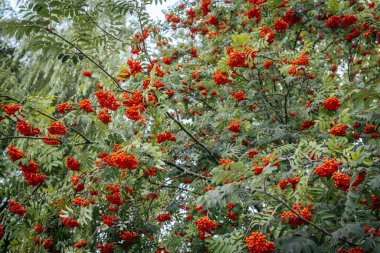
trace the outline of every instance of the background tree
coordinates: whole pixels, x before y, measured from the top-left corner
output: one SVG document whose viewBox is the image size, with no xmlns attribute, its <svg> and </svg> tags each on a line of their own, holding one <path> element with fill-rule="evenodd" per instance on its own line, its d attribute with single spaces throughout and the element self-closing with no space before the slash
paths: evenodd
<svg viewBox="0 0 380 253">
<path fill-rule="evenodd" d="M 15 13 L 7 12 L 1 23 L 3 65 L 1 69 L 1 146 L 4 151 L 1 160 L 1 226 L 2 250 L 13 252 L 58 251 L 105 252 L 379 252 L 379 132 L 379 46 L 380 38 L 378 1 L 304 1 L 253 0 L 219 1 L 203 0 L 191 2 L 180 1 L 167 11 L 165 23 L 153 23 L 146 12 L 147 1 L 29 1 L 21 2 Z"/>
</svg>

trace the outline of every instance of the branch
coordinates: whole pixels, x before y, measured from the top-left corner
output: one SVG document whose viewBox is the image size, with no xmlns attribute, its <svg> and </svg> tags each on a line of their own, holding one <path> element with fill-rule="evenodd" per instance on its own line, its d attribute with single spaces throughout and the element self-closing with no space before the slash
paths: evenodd
<svg viewBox="0 0 380 253">
<path fill-rule="evenodd" d="M 82 10 L 86 13 L 86 14 L 91 22 L 103 32 L 112 38 L 120 42 L 125 43 L 124 41 L 118 38 L 112 34 L 108 32 L 97 24 L 85 9 Z"/>
<path fill-rule="evenodd" d="M 58 138 L 41 137 L 27 136 L 26 136 L 8 136 L 0 138 L 0 140 L 13 139 L 26 139 L 43 140 L 53 140 L 62 141 Z"/>
<path fill-rule="evenodd" d="M 333 237 L 333 235 L 329 232 L 325 230 L 325 229 L 310 221 L 306 219 L 297 212 L 290 206 L 284 201 L 277 197 L 265 191 L 257 190 L 256 189 L 252 191 L 264 194 L 265 195 L 277 201 L 283 205 L 292 212 L 300 219 L 304 222 L 312 226 L 326 235 Z M 356 244 L 352 243 L 352 242 L 342 238 L 338 238 L 338 240 L 339 240 L 353 246 L 359 246 Z"/>
<path fill-rule="evenodd" d="M 219 164 L 218 160 L 210 150 L 195 137 L 183 126 L 180 122 L 170 115 L 170 113 L 166 112 L 165 114 L 175 122 L 187 135 L 191 138 L 203 149 L 210 155 L 216 164 Z"/>
<path fill-rule="evenodd" d="M 89 139 L 83 134 L 73 127 L 69 125 L 63 124 L 73 131 L 79 135 L 88 143 L 96 143 Z M 42 115 L 50 119 L 55 121 L 59 121 L 58 119 L 47 114 L 39 110 L 34 108 L 34 107 L 29 106 L 29 108 L 30 108 Z M 10 100 L 17 102 L 21 104 L 23 104 L 23 102 L 21 101 L 6 95 L 0 95 L 2 97 L 4 97 Z M 43 138 L 46 139 L 48 138 Z"/>
<path fill-rule="evenodd" d="M 132 92 L 121 87 L 117 80 L 110 74 L 100 65 L 96 62 L 90 57 L 86 54 L 78 47 L 71 42 L 66 39 L 60 35 L 54 32 L 48 28 L 44 28 L 47 32 L 56 36 L 78 50 L 82 55 L 90 61 L 101 70 L 109 77 L 110 77 L 120 90 L 132 94 Z"/>
<path fill-rule="evenodd" d="M 181 167 L 174 163 L 167 160 L 162 160 L 164 163 L 170 166 L 174 167 L 180 171 L 190 175 L 193 176 L 206 180 L 211 182 L 211 179 L 196 173 L 188 170 L 185 168 Z"/>
</svg>

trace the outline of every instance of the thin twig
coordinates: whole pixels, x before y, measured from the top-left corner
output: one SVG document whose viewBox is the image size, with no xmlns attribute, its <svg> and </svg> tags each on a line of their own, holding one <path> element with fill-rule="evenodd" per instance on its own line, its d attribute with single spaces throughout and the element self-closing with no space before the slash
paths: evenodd
<svg viewBox="0 0 380 253">
<path fill-rule="evenodd" d="M 63 124 L 73 131 L 79 135 L 88 143 L 95 143 L 89 139 L 83 134 L 73 127 L 69 125 L 65 124 Z M 42 115 L 54 121 L 58 121 L 60 120 L 47 114 L 33 107 L 29 106 L 28 107 Z M 24 104 L 19 100 L 14 98 L 7 95 L 0 95 L 0 96 L 19 103 L 22 104 Z"/>
<path fill-rule="evenodd" d="M 132 92 L 121 87 L 117 80 L 110 74 L 99 64 L 94 60 L 86 54 L 77 46 L 60 35 L 47 28 L 45 28 L 46 31 L 51 34 L 58 37 L 59 38 L 75 48 L 86 58 L 90 61 L 101 70 L 109 77 L 110 77 L 120 90 L 132 94 Z"/>
</svg>

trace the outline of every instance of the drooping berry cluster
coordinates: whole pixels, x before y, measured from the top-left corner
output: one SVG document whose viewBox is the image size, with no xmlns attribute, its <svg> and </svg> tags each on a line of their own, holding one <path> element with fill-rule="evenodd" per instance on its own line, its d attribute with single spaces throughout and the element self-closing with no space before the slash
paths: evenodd
<svg viewBox="0 0 380 253">
<path fill-rule="evenodd" d="M 339 167 L 343 162 L 341 161 L 337 162 L 335 157 L 331 160 L 326 159 L 328 158 L 324 158 L 323 161 L 322 165 L 319 166 L 315 169 L 314 174 L 316 174 L 322 177 L 329 177 L 333 175 L 333 173 L 338 171 Z"/>
<path fill-rule="evenodd" d="M 8 201 L 8 208 L 9 212 L 13 213 L 18 214 L 18 215 L 23 217 L 25 213 L 27 210 L 22 207 L 22 205 L 16 202 L 12 201 Z"/>
<path fill-rule="evenodd" d="M 27 122 L 22 120 L 18 120 L 16 124 L 16 126 L 17 132 L 25 136 L 33 136 L 40 135 L 41 133 L 41 131 L 37 128 L 33 127 Z"/>
<path fill-rule="evenodd" d="M 52 122 L 50 126 L 47 129 L 50 134 L 57 135 L 66 135 L 70 133 L 67 130 L 65 125 L 58 121 L 54 121 L 56 122 Z"/>
<path fill-rule="evenodd" d="M 339 99 L 335 96 L 334 96 L 325 99 L 322 104 L 324 108 L 325 108 L 330 111 L 335 111 L 339 109 L 341 104 Z"/>
<path fill-rule="evenodd" d="M 107 186 L 105 190 L 106 190 L 107 194 L 106 195 L 106 200 L 111 204 L 113 204 L 119 206 L 122 204 L 120 190 L 119 186 L 116 184 L 111 184 Z"/>
<path fill-rule="evenodd" d="M 228 77 L 224 75 L 221 71 L 217 70 L 216 70 L 213 75 L 213 79 L 216 85 L 225 85 L 232 82 Z"/>
<path fill-rule="evenodd" d="M 330 129 L 330 134 L 334 135 L 335 136 L 345 136 L 348 128 L 348 126 L 342 123 L 339 123 L 335 125 Z"/>
<path fill-rule="evenodd" d="M 117 110 L 120 105 L 115 96 L 113 93 L 106 91 L 100 90 L 95 93 L 95 94 L 99 103 L 100 107 L 109 109 L 115 111 Z"/>
<path fill-rule="evenodd" d="M 166 132 L 157 135 L 156 139 L 157 143 L 160 143 L 158 144 L 168 141 L 176 141 L 176 137 L 169 132 L 170 131 L 164 131 Z"/>
<path fill-rule="evenodd" d="M 90 113 L 95 111 L 93 107 L 92 109 L 92 104 L 90 100 L 86 99 L 84 99 L 79 102 L 78 107 L 85 111 L 86 112 Z"/>
<path fill-rule="evenodd" d="M 282 179 L 278 184 L 281 189 L 281 190 L 285 190 L 286 187 L 290 184 L 291 187 L 294 191 L 296 187 L 300 180 L 300 177 L 296 177 L 294 178 Z"/>
<path fill-rule="evenodd" d="M 161 223 L 163 222 L 170 221 L 172 219 L 170 215 L 167 213 L 162 213 L 164 214 L 159 214 L 156 218 L 157 221 Z"/>
<path fill-rule="evenodd" d="M 29 160 L 29 164 L 27 166 L 20 163 L 18 165 L 20 168 L 22 172 L 24 178 L 27 183 L 32 186 L 36 186 L 45 182 L 45 180 L 46 176 L 40 172 L 38 168 L 38 164 L 34 162 L 30 161 Z"/>
<path fill-rule="evenodd" d="M 72 157 L 67 157 L 66 161 L 66 165 L 67 169 L 71 170 L 72 171 L 79 171 L 80 169 L 80 162 Z"/>
<path fill-rule="evenodd" d="M 228 125 L 227 129 L 232 132 L 239 133 L 240 131 L 240 121 L 238 120 L 235 120 L 231 121 L 229 127 Z"/>
<path fill-rule="evenodd" d="M 350 185 L 350 181 L 351 177 L 350 176 L 343 173 L 335 172 L 332 176 L 331 178 L 335 181 L 334 182 L 335 187 L 343 191 L 348 191 Z"/>
<path fill-rule="evenodd" d="M 293 212 L 289 211 L 284 211 L 281 216 L 281 222 L 287 224 L 293 225 L 294 226 L 298 226 L 306 223 L 306 222 Z M 299 203 L 294 203 L 292 208 L 302 217 L 306 220 L 309 221 L 312 219 L 312 215 L 309 211 L 312 205 L 311 203 L 304 207 Z"/>
<path fill-rule="evenodd" d="M 80 225 L 80 224 L 77 220 L 68 218 L 61 218 L 61 221 L 64 227 L 75 228 L 75 227 L 79 227 Z"/>
<path fill-rule="evenodd" d="M 139 235 L 135 233 L 128 231 L 127 231 L 123 233 L 119 232 L 119 235 L 121 239 L 125 241 L 129 244 L 132 244 L 135 239 L 139 237 Z"/>
<path fill-rule="evenodd" d="M 116 152 L 111 154 L 110 159 L 112 165 L 120 169 L 128 169 L 133 170 L 138 168 L 137 165 L 137 161 L 134 156 L 133 154 L 129 154 L 125 151 L 119 151 L 121 152 Z"/>
<path fill-rule="evenodd" d="M 250 236 L 249 236 L 245 239 L 246 243 L 247 248 L 248 246 L 249 252 L 250 253 L 272 253 L 274 249 L 274 243 L 266 240 L 266 236 L 263 233 L 259 232 L 252 232 Z"/>
<path fill-rule="evenodd" d="M 202 241 L 203 240 L 208 237 L 205 235 L 207 234 L 211 234 L 213 230 L 215 230 L 217 227 L 217 223 L 213 221 L 206 217 L 202 217 L 196 221 L 197 228 L 199 232 L 199 237 Z"/>
<path fill-rule="evenodd" d="M 5 114 L 10 115 L 15 115 L 21 108 L 19 104 L 10 104 L 12 105 L 1 104 L 2 108 L 2 110 Z"/>
<path fill-rule="evenodd" d="M 80 240 L 78 243 L 74 244 L 74 248 L 82 248 L 86 246 L 87 246 L 88 243 L 86 241 Z"/>
</svg>

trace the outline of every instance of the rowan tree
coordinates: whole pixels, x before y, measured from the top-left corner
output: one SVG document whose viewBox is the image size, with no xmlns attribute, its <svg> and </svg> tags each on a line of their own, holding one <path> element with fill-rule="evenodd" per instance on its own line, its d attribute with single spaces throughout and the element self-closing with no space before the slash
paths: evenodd
<svg viewBox="0 0 380 253">
<path fill-rule="evenodd" d="M 268 253 L 273 252 L 380 252 L 379 102 L 380 42 L 380 6 L 378 0 L 292 0 L 221 0 L 179 1 L 165 12 L 165 22 L 152 22 L 145 8 L 152 0 L 128 1 L 78 1 L 33 0 L 20 2 L 14 11 L 9 10 L 7 1 L 3 2 L 1 23 L 0 114 L 1 135 L 0 184 L 0 238 L 2 252 L 228 252 Z"/>
</svg>

